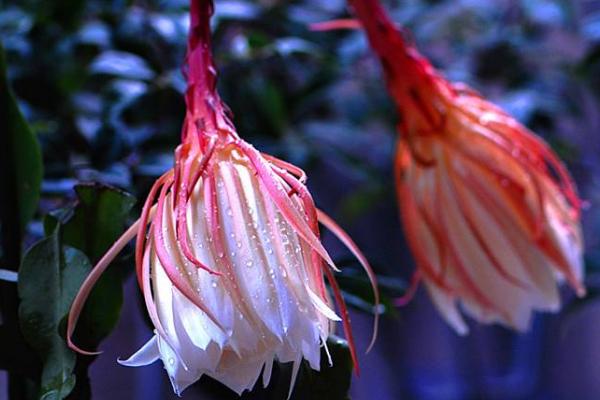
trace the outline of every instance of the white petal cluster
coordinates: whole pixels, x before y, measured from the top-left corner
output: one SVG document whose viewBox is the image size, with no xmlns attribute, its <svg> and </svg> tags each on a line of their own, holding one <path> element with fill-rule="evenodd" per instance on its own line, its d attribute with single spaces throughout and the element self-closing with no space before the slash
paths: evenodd
<svg viewBox="0 0 600 400">
<path fill-rule="evenodd" d="M 340 319 L 331 308 L 324 288 L 321 260 L 285 219 L 258 177 L 249 160 L 234 148 L 229 147 L 215 152 L 207 171 L 195 186 L 187 207 L 187 225 L 191 249 L 198 260 L 222 276 L 216 276 L 198 268 L 183 255 L 175 234 L 176 224 L 174 213 L 165 212 L 162 223 L 166 247 L 180 274 L 193 289 L 214 320 L 179 291 L 168 277 L 156 254 L 152 239 L 148 240 L 145 257 L 150 269 L 153 297 L 164 335 L 157 329 L 154 337 L 135 354 L 121 364 L 140 367 L 161 358 L 177 394 L 206 374 L 211 376 L 238 393 L 252 389 L 262 372 L 264 386 L 269 383 L 273 361 L 294 362 L 296 372 L 302 359 L 306 359 L 313 369 L 318 370 L 320 366 L 320 351 L 330 333 L 330 321 Z M 300 215 L 307 215 L 300 201 L 293 202 Z M 173 210 L 172 197 L 168 194 L 165 210 Z M 290 189 L 281 178 L 276 178 L 284 191 Z"/>
</svg>

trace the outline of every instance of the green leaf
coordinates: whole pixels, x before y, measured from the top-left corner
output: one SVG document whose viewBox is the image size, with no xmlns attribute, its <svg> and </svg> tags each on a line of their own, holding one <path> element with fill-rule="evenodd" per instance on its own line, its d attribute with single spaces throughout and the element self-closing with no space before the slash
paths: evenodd
<svg viewBox="0 0 600 400">
<path fill-rule="evenodd" d="M 113 243 L 123 232 L 131 209 L 135 203 L 134 197 L 120 190 L 99 184 L 82 184 L 75 187 L 78 198 L 75 208 L 57 210 L 45 222 L 47 234 L 59 221 L 63 224 L 62 233 L 63 243 L 83 251 L 93 263 L 97 262 Z M 123 299 L 122 288 L 122 273 L 116 268 L 109 268 L 99 281 L 90 295 L 78 324 L 77 335 L 78 341 L 83 347 L 93 348 L 97 346 L 101 340 L 111 332 L 118 320 Z"/>
<path fill-rule="evenodd" d="M 74 353 L 67 346 L 60 332 L 64 326 L 61 322 L 65 319 L 71 304 L 81 284 L 92 267 L 84 253 L 76 249 L 61 245 L 58 228 L 54 233 L 31 247 L 24 257 L 20 269 L 18 287 L 20 301 L 19 314 L 21 329 L 26 340 L 38 353 L 43 361 L 40 395 L 41 399 L 64 399 L 72 390 L 75 383 L 74 369 L 76 358 Z"/>
<path fill-rule="evenodd" d="M 65 224 L 63 231 L 63 237 L 64 243 L 81 250 L 94 262 L 98 261 L 111 245 L 123 232 L 129 214 L 136 201 L 133 196 L 123 191 L 102 184 L 79 184 L 75 188 L 78 199 L 73 215 Z"/>
<path fill-rule="evenodd" d="M 36 137 L 31 130 L 20 111 L 14 96 L 8 84 L 6 62 L 3 48 L 0 43 L 0 131 L 2 132 L 0 142 L 0 174 L 4 175 L 0 180 L 14 189 L 14 197 L 5 201 L 15 208 L 13 211 L 18 217 L 21 232 L 23 231 L 36 210 L 39 198 L 43 170 L 42 159 L 39 145 Z M 3 197 L 9 195 L 12 191 L 6 190 L 7 186 L 3 186 L 5 191 Z"/>
</svg>

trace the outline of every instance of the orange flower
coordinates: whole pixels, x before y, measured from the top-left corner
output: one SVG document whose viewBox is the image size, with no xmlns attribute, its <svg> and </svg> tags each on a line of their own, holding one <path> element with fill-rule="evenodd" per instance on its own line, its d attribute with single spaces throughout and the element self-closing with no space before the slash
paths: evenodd
<svg viewBox="0 0 600 400">
<path fill-rule="evenodd" d="M 305 185 L 306 176 L 302 170 L 290 164 L 260 152 L 239 137 L 216 90 L 216 74 L 211 55 L 209 19 L 212 13 L 212 1 L 192 0 L 186 71 L 188 86 L 186 97 L 187 111 L 182 134 L 182 144 L 175 150 L 175 166 L 156 181 L 144 205 L 141 218 L 119 239 L 97 265 L 84 283 L 74 302 L 69 316 L 67 335 L 70 347 L 85 354 L 71 342 L 71 337 L 83 305 L 93 286 L 110 262 L 129 240 L 136 236 L 136 271 L 156 334 L 122 365 L 143 366 L 161 359 L 177 394 L 206 374 L 218 380 L 238 393 L 251 389 L 262 373 L 264 386 L 269 383 L 273 361 L 293 362 L 292 388 L 301 360 L 305 358 L 313 369 L 319 370 L 321 350 L 334 326 L 333 321 L 342 321 L 356 367 L 356 354 L 346 308 L 333 274 L 335 267 L 319 238 L 318 222 L 324 223 L 357 256 L 368 273 L 375 291 L 375 281 L 367 262 L 350 238 L 328 217 L 317 209 Z M 325 285 L 324 276 L 328 278 L 342 318 L 337 316 Z"/>
<path fill-rule="evenodd" d="M 582 240 L 579 217 L 580 201 L 567 170 L 545 142 L 502 110 L 465 86 L 447 82 L 393 24 L 377 0 L 350 0 L 354 10 L 383 66 L 388 87 L 400 114 L 399 130 L 401 135 L 398 143 L 395 164 L 397 191 L 404 230 L 417 264 L 414 283 L 422 279 L 440 313 L 457 332 L 464 334 L 468 329 L 457 307 L 458 301 L 464 310 L 478 321 L 487 323 L 498 322 L 520 330 L 527 329 L 532 311 L 558 311 L 560 302 L 556 281 L 566 279 L 580 297 L 586 293 L 582 283 Z"/>
</svg>

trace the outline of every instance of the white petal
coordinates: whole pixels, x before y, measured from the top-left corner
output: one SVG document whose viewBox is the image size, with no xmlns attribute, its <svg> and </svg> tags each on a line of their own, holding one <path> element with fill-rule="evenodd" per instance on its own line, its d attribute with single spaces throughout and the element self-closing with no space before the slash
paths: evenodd
<svg viewBox="0 0 600 400">
<path fill-rule="evenodd" d="M 174 318 L 180 322 L 183 328 L 183 332 L 178 332 L 178 337 L 181 334 L 188 336 L 192 343 L 200 349 L 205 350 L 212 340 L 221 345 L 224 343 L 226 336 L 212 321 L 208 316 L 192 303 L 175 288 L 173 288 L 173 310 Z M 177 322 L 174 326 L 177 327 Z"/>
<path fill-rule="evenodd" d="M 193 370 L 186 368 L 177 355 L 164 339 L 163 340 L 158 336 L 158 346 L 164 366 L 169 376 L 174 392 L 178 395 L 189 386 L 194 383 L 200 378 L 201 374 L 199 371 Z"/>
<path fill-rule="evenodd" d="M 235 354 L 231 353 L 223 356 L 225 360 L 231 356 L 235 359 L 230 359 L 228 363 L 214 372 L 206 372 L 206 374 L 216 379 L 240 395 L 243 391 L 252 389 L 259 377 L 264 365 L 267 360 L 263 359 L 249 360 L 251 359 L 239 359 Z"/>
<path fill-rule="evenodd" d="M 321 350 L 318 342 L 316 343 L 313 341 L 310 342 L 302 341 L 302 345 L 301 345 L 303 357 L 307 360 L 312 369 L 319 371 L 320 369 L 320 358 Z"/>
<path fill-rule="evenodd" d="M 314 293 L 309 287 L 306 288 L 312 303 L 319 311 L 329 319 L 335 321 L 341 321 L 342 319 L 322 301 L 320 297 Z"/>
<path fill-rule="evenodd" d="M 147 342 L 135 353 L 126 360 L 122 360 L 118 359 L 117 362 L 123 366 L 134 367 L 145 366 L 150 364 L 158 360 L 160 356 L 157 341 L 157 336 L 156 334 Z"/>
<path fill-rule="evenodd" d="M 444 206 L 439 223 L 446 231 L 442 234 L 447 237 L 451 256 L 449 270 L 455 272 L 456 281 L 460 284 L 459 293 L 461 298 L 471 311 L 476 310 L 473 314 L 479 321 L 488 323 L 500 321 L 519 330 L 524 330 L 528 328 L 532 309 L 543 302 L 540 298 L 539 291 L 534 282 L 531 290 L 526 290 L 505 279 L 478 242 L 459 206 L 460 201 L 456 196 L 456 189 L 452 187 L 451 178 L 444 169 L 440 167 L 440 183 L 439 200 Z M 482 221 L 475 221 L 478 229 Z M 508 266 L 504 266 L 505 270 L 514 271 Z"/>
<path fill-rule="evenodd" d="M 289 390 L 288 393 L 287 399 L 289 400 L 293 392 L 293 391 L 301 363 L 301 358 L 299 358 L 293 362 L 292 371 Z"/>
<path fill-rule="evenodd" d="M 267 387 L 270 381 L 272 373 L 273 361 L 272 359 L 266 361 L 264 366 L 263 375 L 263 387 Z"/>
</svg>

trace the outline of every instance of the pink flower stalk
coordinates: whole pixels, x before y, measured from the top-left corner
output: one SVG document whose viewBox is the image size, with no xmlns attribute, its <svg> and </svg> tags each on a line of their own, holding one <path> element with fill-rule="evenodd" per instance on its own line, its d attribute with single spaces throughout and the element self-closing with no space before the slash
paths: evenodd
<svg viewBox="0 0 600 400">
<path fill-rule="evenodd" d="M 478 321 L 486 323 L 498 322 L 518 330 L 528 329 L 532 311 L 557 311 L 561 304 L 556 282 L 565 278 L 581 297 L 586 293 L 582 283 L 582 237 L 580 227 L 580 200 L 567 170 L 545 142 L 505 112 L 465 86 L 447 82 L 402 34 L 386 14 L 378 0 L 349 0 L 359 21 L 336 21 L 317 25 L 316 29 L 349 28 L 363 25 L 373 50 L 381 61 L 390 93 L 395 101 L 400 116 L 398 144 L 395 165 L 397 191 L 404 230 L 417 264 L 412 293 L 422 279 L 441 315 L 460 335 L 469 331 L 457 305 Z"/>
<path fill-rule="evenodd" d="M 68 322 L 68 342 L 70 347 L 84 353 L 70 341 L 76 322 L 89 292 L 109 263 L 130 239 L 136 235 L 136 270 L 149 315 L 155 327 L 155 334 L 138 352 L 120 363 L 127 366 L 143 366 L 161 358 L 177 394 L 206 374 L 218 380 L 239 394 L 252 388 L 262 372 L 264 386 L 269 383 L 273 361 L 294 363 L 291 389 L 301 362 L 304 358 L 314 370 L 319 370 L 321 349 L 334 327 L 333 321 L 342 321 L 356 367 L 356 355 L 347 310 L 333 275 L 336 267 L 319 239 L 318 221 L 322 222 L 356 255 L 369 275 L 378 302 L 375 279 L 366 260 L 349 237 L 328 217 L 317 209 L 305 185 L 306 176 L 300 168 L 258 151 L 239 137 L 216 90 L 216 73 L 211 56 L 209 19 L 212 13 L 212 1 L 192 0 L 186 71 L 188 86 L 186 97 L 187 110 L 182 135 L 182 143 L 175 151 L 175 166 L 156 181 L 144 205 L 141 217 L 106 254 L 84 283 L 72 307 Z M 328 278 L 342 318 L 335 313 L 323 277 Z"/>
</svg>

